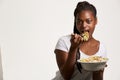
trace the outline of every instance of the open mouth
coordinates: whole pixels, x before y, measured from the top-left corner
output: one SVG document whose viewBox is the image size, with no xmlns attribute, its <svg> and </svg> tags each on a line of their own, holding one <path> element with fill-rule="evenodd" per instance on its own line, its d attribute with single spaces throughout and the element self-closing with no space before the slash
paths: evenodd
<svg viewBox="0 0 120 80">
<path fill-rule="evenodd" d="M 82 31 L 81 35 L 82 39 L 82 41 L 88 41 L 89 39 L 89 31 Z"/>
</svg>

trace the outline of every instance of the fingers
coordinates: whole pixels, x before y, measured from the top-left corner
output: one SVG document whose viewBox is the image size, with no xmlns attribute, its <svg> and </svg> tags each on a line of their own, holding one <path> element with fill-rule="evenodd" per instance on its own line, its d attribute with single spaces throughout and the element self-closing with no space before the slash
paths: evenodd
<svg viewBox="0 0 120 80">
<path fill-rule="evenodd" d="M 78 34 L 71 34 L 71 40 L 76 43 L 78 44 L 82 41 L 82 37 Z"/>
</svg>

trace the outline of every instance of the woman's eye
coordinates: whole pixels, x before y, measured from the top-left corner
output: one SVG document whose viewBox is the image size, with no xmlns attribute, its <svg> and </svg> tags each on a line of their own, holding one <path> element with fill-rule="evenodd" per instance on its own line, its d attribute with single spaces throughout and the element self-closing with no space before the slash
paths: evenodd
<svg viewBox="0 0 120 80">
<path fill-rule="evenodd" d="M 77 20 L 77 24 L 82 24 L 82 21 L 81 20 Z"/>
<path fill-rule="evenodd" d="M 91 20 L 89 20 L 89 19 L 85 21 L 89 24 L 93 21 Z"/>
</svg>

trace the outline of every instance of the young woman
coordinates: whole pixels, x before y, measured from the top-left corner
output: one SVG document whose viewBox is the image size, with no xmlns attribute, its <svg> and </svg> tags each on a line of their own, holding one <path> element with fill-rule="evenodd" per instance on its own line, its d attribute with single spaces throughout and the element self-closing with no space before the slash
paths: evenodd
<svg viewBox="0 0 120 80">
<path fill-rule="evenodd" d="M 74 33 L 71 35 L 64 36 L 59 39 L 55 48 L 55 52 L 57 64 L 59 68 L 59 70 L 56 74 L 56 77 L 52 80 L 103 80 L 103 71 L 105 70 L 93 71 L 87 71 L 82 69 L 79 69 L 77 64 L 76 63 L 77 56 L 75 55 L 79 54 L 79 57 L 82 58 L 86 58 L 92 55 L 100 56 L 105 57 L 106 57 L 106 52 L 104 47 L 102 43 L 98 40 L 97 40 L 93 37 L 93 33 L 96 25 L 97 23 L 97 15 L 96 17 L 97 12 L 95 7 L 91 4 L 85 1 L 78 3 L 74 12 Z M 83 39 L 82 35 L 85 31 L 88 35 L 88 39 L 84 40 L 84 37 Z"/>
</svg>

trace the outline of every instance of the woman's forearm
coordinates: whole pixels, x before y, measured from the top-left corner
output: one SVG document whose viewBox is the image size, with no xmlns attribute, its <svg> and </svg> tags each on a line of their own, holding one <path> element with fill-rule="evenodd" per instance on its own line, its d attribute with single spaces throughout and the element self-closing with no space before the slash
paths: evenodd
<svg viewBox="0 0 120 80">
<path fill-rule="evenodd" d="M 68 58 L 66 62 L 62 68 L 61 66 L 61 71 L 60 69 L 62 76 L 63 76 L 65 80 L 70 80 L 71 77 L 74 71 L 74 67 L 76 62 L 76 57 L 77 49 L 73 49 L 71 46 L 69 53 L 68 54 Z"/>
<path fill-rule="evenodd" d="M 103 80 L 103 74 L 104 70 L 99 70 L 101 71 L 94 71 L 93 74 L 93 80 Z"/>
</svg>

